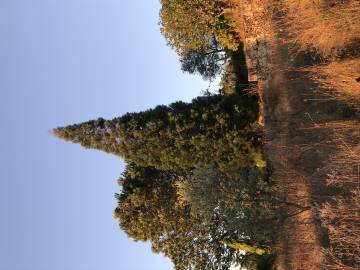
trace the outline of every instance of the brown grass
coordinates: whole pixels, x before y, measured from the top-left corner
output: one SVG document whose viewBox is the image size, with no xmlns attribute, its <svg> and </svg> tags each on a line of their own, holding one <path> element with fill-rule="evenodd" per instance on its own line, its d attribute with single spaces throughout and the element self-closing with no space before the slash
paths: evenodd
<svg viewBox="0 0 360 270">
<path fill-rule="evenodd" d="M 331 248 L 323 250 L 327 257 L 327 262 L 328 269 L 359 269 L 360 265 L 360 198 L 359 200 L 360 190 L 355 189 L 350 198 L 337 198 L 331 203 L 325 204 L 321 210 L 321 214 L 323 217 L 323 221 L 328 230 L 329 238 L 331 244 Z"/>
<path fill-rule="evenodd" d="M 330 145 L 336 151 L 328 156 L 326 165 L 314 175 L 313 180 L 309 183 L 312 187 L 318 185 L 314 180 L 320 180 L 324 174 L 328 188 L 338 190 L 325 194 L 312 194 L 312 200 L 315 204 L 314 210 L 319 213 L 320 221 L 320 225 L 327 230 L 327 234 L 329 242 L 327 246 L 323 247 L 321 253 L 326 258 L 318 269 L 335 270 L 349 270 L 360 269 L 360 122 L 356 120 L 345 120 L 327 121 L 323 123 L 317 123 L 312 121 L 313 125 L 306 128 L 306 133 L 319 134 L 322 132 L 333 135 L 326 137 L 326 140 L 318 144 L 310 144 L 306 147 L 311 151 L 315 151 L 322 148 L 323 153 L 326 148 L 325 143 Z M 300 261 L 298 261 L 295 269 L 299 269 Z M 294 253 L 287 256 L 293 257 Z M 319 188 L 324 189 L 320 184 Z M 296 258 L 291 260 L 296 262 Z"/>
<path fill-rule="evenodd" d="M 326 57 L 337 55 L 360 40 L 360 0 L 240 0 L 227 0 L 233 7 L 233 12 L 229 14 L 236 23 L 238 27 L 237 31 L 241 38 L 252 36 L 266 36 L 267 41 L 271 41 L 271 21 L 268 14 L 276 12 L 286 13 L 282 20 L 278 22 L 276 27 L 282 31 L 287 31 L 290 35 L 287 42 L 301 51 L 315 51 Z M 246 20 L 244 20 L 244 16 L 249 8 L 254 12 L 255 19 L 250 26 Z"/>
<path fill-rule="evenodd" d="M 278 235 L 278 241 L 275 248 L 277 255 L 276 265 L 278 270 L 349 270 L 360 269 L 360 119 L 342 119 L 342 116 L 329 110 L 330 106 L 346 103 L 359 112 L 360 108 L 360 83 L 355 80 L 360 76 L 360 60 L 357 55 L 360 49 L 355 47 L 355 40 L 360 38 L 360 0 L 229 0 L 235 7 L 233 17 L 238 26 L 238 31 L 248 47 L 247 55 L 249 59 L 250 67 L 260 74 L 259 79 L 263 88 L 265 119 L 265 143 L 267 158 L 274 169 L 273 177 L 279 185 L 279 192 L 287 200 L 312 206 L 311 210 L 296 215 L 285 221 Z M 315 51 L 326 59 L 326 65 L 309 66 L 305 69 L 288 60 L 297 55 L 299 51 Z M 268 59 L 264 59 L 263 54 L 258 54 L 258 48 L 251 48 L 253 44 L 265 44 Z M 260 76 L 268 69 L 269 76 Z M 283 209 L 288 212 L 293 209 Z"/>
<path fill-rule="evenodd" d="M 360 1 L 356 0 L 341 1 L 339 0 L 283 0 L 283 7 L 287 14 L 284 21 L 291 36 L 290 41 L 302 50 L 315 50 L 326 56 L 337 54 L 345 47 L 350 46 L 355 40 L 360 38 L 360 25 L 359 21 L 360 15 Z"/>
<path fill-rule="evenodd" d="M 314 66 L 306 69 L 312 73 L 312 78 L 330 91 L 327 91 L 329 98 L 341 100 L 345 101 L 350 104 L 360 109 L 360 81 L 355 80 L 357 79 L 360 80 L 360 59 L 348 59 L 343 61 L 334 61 L 329 64 L 330 65 Z"/>
<path fill-rule="evenodd" d="M 359 122 L 351 121 L 345 122 L 334 122 L 327 125 L 334 130 L 336 135 L 334 143 L 337 143 L 338 153 L 330 159 L 330 168 L 327 179 L 328 186 L 339 188 L 346 194 L 334 197 L 330 199 L 320 207 L 320 214 L 322 218 L 323 225 L 328 229 L 328 234 L 330 242 L 330 248 L 324 250 L 327 260 L 327 269 L 331 270 L 346 269 L 351 270 L 360 268 L 360 126 Z"/>
</svg>

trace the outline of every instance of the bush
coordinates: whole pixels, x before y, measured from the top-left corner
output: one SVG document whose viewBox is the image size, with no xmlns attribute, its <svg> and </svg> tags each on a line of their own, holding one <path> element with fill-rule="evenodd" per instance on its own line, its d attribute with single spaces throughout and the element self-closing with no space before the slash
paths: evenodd
<svg viewBox="0 0 360 270">
<path fill-rule="evenodd" d="M 267 180 L 267 172 L 263 169 L 246 169 L 229 172 L 226 174 L 220 172 L 212 168 L 198 168 L 193 171 L 186 189 L 187 197 L 191 205 L 193 215 L 199 215 L 208 220 L 215 217 L 221 220 L 223 230 L 227 232 L 227 239 L 235 241 L 248 241 L 249 244 L 261 247 L 268 244 L 273 228 L 274 215 L 271 203 L 271 196 L 273 191 L 273 187 Z"/>
</svg>

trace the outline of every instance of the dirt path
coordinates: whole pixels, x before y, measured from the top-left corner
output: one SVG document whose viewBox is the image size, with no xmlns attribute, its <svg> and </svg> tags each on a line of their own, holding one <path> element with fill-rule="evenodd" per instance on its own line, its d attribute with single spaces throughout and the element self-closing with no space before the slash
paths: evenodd
<svg viewBox="0 0 360 270">
<path fill-rule="evenodd" d="M 312 206 L 311 193 L 311 184 L 304 171 L 312 173 L 315 168 L 309 170 L 307 162 L 303 157 L 300 149 L 302 145 L 309 145 L 313 143 L 310 138 L 308 142 L 301 136 L 304 128 L 310 124 L 306 117 L 306 106 L 303 96 L 312 86 L 311 82 L 301 74 L 296 74 L 291 70 L 295 64 L 289 61 L 290 57 L 286 45 L 283 46 L 279 36 L 277 47 L 273 48 L 272 69 L 269 75 L 268 84 L 264 92 L 265 112 L 265 127 L 268 157 L 274 170 L 274 178 L 278 184 L 284 200 L 306 206 Z M 319 230 L 315 221 L 316 213 L 310 209 L 285 220 L 281 228 L 278 239 L 282 239 L 277 244 L 277 263 L 279 270 L 314 269 L 320 269 L 323 260 L 321 250 Z M 299 210 L 287 208 L 283 210 L 290 214 L 295 213 Z M 320 164 L 312 163 L 313 168 Z"/>
</svg>

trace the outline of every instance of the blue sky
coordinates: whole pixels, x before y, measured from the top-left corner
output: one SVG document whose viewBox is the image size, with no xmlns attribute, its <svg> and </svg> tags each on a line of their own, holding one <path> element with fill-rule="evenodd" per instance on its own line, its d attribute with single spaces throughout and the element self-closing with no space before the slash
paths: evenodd
<svg viewBox="0 0 360 270">
<path fill-rule="evenodd" d="M 126 237 L 112 218 L 112 212 L 115 206 L 114 193 L 120 191 L 115 182 L 124 167 L 120 158 L 96 151 L 83 149 L 79 146 L 61 141 L 51 136 L 48 131 L 55 127 L 101 117 L 112 118 L 129 111 L 137 111 L 178 100 L 189 101 L 209 85 L 200 78 L 181 73 L 177 57 L 166 44 L 159 31 L 158 20 L 159 0 L 0 0 L 0 118 L 1 122 L 0 157 L 0 270 L 110 270 L 114 269 L 135 270 L 153 270 L 172 269 L 171 263 L 163 257 L 152 253 L 148 244 L 136 243 Z"/>
</svg>

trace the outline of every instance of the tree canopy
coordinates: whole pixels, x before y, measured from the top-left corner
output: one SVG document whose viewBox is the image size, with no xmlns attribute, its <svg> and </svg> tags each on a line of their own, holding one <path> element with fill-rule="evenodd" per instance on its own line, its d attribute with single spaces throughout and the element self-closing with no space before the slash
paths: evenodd
<svg viewBox="0 0 360 270">
<path fill-rule="evenodd" d="M 239 252 L 227 246 L 220 241 L 223 239 L 224 232 L 218 227 L 216 220 L 208 221 L 195 216 L 190 217 L 190 205 L 186 203 L 181 203 L 177 189 L 176 183 L 184 180 L 183 176 L 167 171 L 159 171 L 153 168 L 147 168 L 141 167 L 131 164 L 126 169 L 120 182 L 122 183 L 122 193 L 116 195 L 118 202 L 118 206 L 115 210 L 114 217 L 119 220 L 120 227 L 132 238 L 139 241 L 150 241 L 154 252 L 161 252 L 172 260 L 176 269 L 182 270 L 195 269 L 205 269 L 222 270 L 229 269 L 230 265 L 237 257 L 241 256 Z"/>
<path fill-rule="evenodd" d="M 227 56 L 224 51 L 220 50 L 214 50 L 206 52 L 190 50 L 184 57 L 180 59 L 181 65 L 182 70 L 189 73 L 193 74 L 197 74 L 201 75 L 205 79 L 211 79 L 215 77 L 221 73 L 223 69 L 223 67 L 227 60 Z"/>
<path fill-rule="evenodd" d="M 270 238 L 269 235 L 272 231 L 274 223 L 274 205 L 272 205 L 271 197 L 273 189 L 267 178 L 267 173 L 265 169 L 251 168 L 222 173 L 210 167 L 205 168 L 198 168 L 194 170 L 189 177 L 189 179 L 184 186 L 186 197 L 192 208 L 192 214 L 199 215 L 206 220 L 211 220 L 215 215 L 219 223 L 226 233 L 226 238 L 236 241 L 240 241 L 252 245 L 263 245 L 267 243 Z"/>
<path fill-rule="evenodd" d="M 225 1 L 219 0 L 161 0 L 162 7 L 160 13 L 160 19 L 161 31 L 170 46 L 177 52 L 180 57 L 181 66 L 183 71 L 195 74 L 199 74 L 205 79 L 212 79 L 221 73 L 225 64 L 229 54 L 233 51 L 237 51 L 240 43 L 234 31 L 234 23 L 227 16 L 228 7 Z"/>
<path fill-rule="evenodd" d="M 219 95 L 198 97 L 190 103 L 178 102 L 173 103 L 168 106 L 158 106 L 143 112 L 135 113 L 128 113 L 121 117 L 110 120 L 99 119 L 55 129 L 54 134 L 63 139 L 80 144 L 87 148 L 93 148 L 117 155 L 128 161 L 133 162 L 141 166 L 148 166 L 163 170 L 172 170 L 176 171 L 187 170 L 197 166 L 210 165 L 221 170 L 241 167 L 254 166 L 261 155 L 255 146 L 254 141 L 258 135 L 256 98 L 248 96 L 239 96 L 235 95 L 226 97 Z"/>
<path fill-rule="evenodd" d="M 181 56 L 187 55 L 189 51 L 207 52 L 214 49 L 214 44 L 216 45 L 216 49 L 223 48 L 236 51 L 238 45 L 231 24 L 225 15 L 227 6 L 224 1 L 216 0 L 161 0 L 162 8 L 161 6 L 160 17 L 161 31 L 170 46 Z"/>
</svg>

